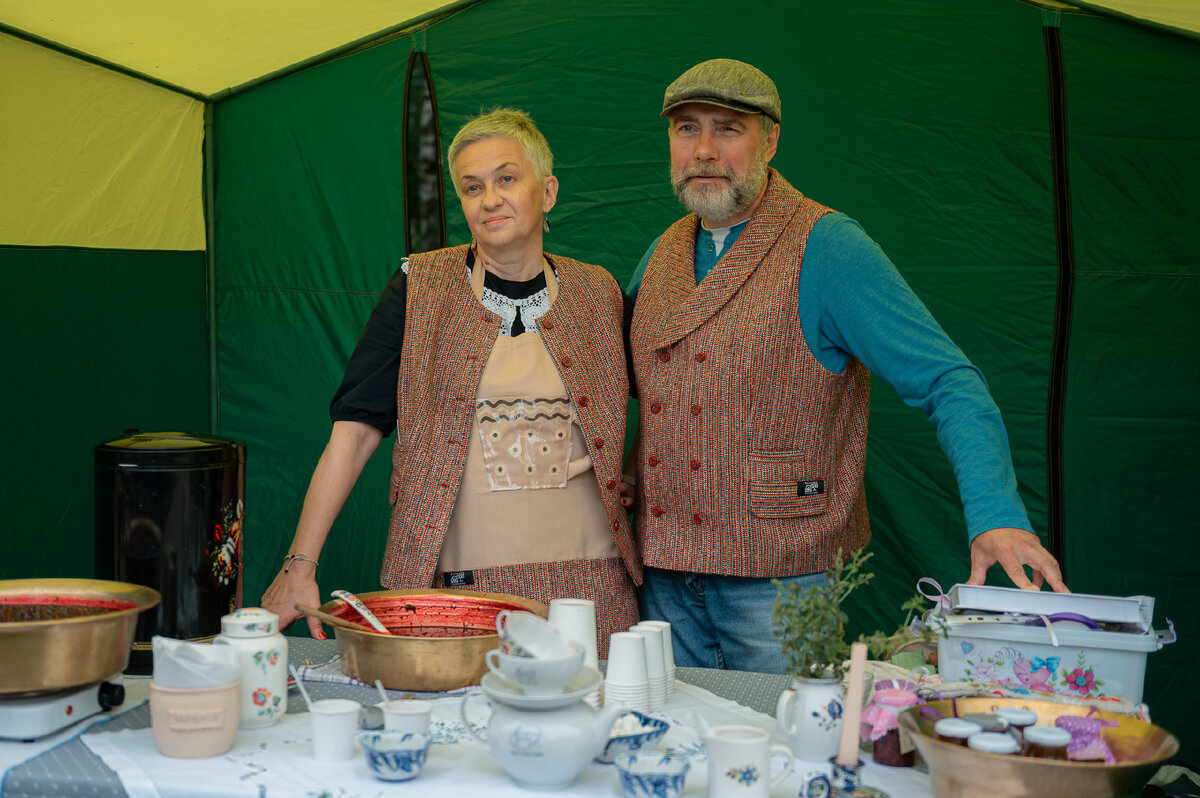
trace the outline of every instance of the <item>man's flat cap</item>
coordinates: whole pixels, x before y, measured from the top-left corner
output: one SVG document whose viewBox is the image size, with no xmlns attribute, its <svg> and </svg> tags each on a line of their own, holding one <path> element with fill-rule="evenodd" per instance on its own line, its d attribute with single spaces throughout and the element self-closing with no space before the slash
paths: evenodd
<svg viewBox="0 0 1200 798">
<path fill-rule="evenodd" d="M 675 108 L 688 103 L 703 103 L 716 105 L 747 113 L 762 113 L 779 123 L 781 118 L 781 101 L 775 85 L 767 75 L 749 64 L 731 59 L 713 59 L 694 65 L 666 88 L 661 116 L 668 117 Z"/>
</svg>

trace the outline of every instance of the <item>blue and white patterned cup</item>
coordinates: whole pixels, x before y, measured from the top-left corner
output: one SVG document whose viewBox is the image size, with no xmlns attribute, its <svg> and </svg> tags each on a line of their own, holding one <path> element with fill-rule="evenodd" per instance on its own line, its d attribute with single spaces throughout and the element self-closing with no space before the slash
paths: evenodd
<svg viewBox="0 0 1200 798">
<path fill-rule="evenodd" d="M 618 772 L 622 792 L 629 798 L 676 798 L 682 791 L 690 763 L 686 757 L 666 754 L 646 753 L 625 753 L 617 756 L 614 762 Z"/>
<path fill-rule="evenodd" d="M 430 734 L 389 731 L 365 731 L 358 734 L 358 742 L 364 751 L 367 763 L 374 775 L 382 780 L 395 781 L 412 779 L 419 774 L 425 763 L 431 739 Z"/>
</svg>

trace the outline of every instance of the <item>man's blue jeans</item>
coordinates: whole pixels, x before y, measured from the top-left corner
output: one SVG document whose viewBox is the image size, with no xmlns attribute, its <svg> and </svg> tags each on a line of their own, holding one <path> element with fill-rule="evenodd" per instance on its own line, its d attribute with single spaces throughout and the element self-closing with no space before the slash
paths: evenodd
<svg viewBox="0 0 1200 798">
<path fill-rule="evenodd" d="M 691 573 L 646 567 L 640 597 L 642 618 L 649 620 L 663 620 L 671 623 L 675 666 L 715 668 L 783 674 L 786 663 L 772 623 L 772 604 L 779 590 L 770 578 L 753 578 Z M 823 584 L 827 578 L 824 572 L 783 578 L 782 582 L 794 582 L 809 586 Z"/>
</svg>

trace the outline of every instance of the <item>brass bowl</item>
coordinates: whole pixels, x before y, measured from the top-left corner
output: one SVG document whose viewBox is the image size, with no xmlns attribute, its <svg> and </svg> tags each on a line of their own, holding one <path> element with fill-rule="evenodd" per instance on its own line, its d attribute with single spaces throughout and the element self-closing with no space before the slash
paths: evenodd
<svg viewBox="0 0 1200 798">
<path fill-rule="evenodd" d="M 548 617 L 548 607 L 540 602 L 514 595 L 460 590 L 410 590 L 362 593 L 357 595 L 392 634 L 334 627 L 342 670 L 346 675 L 371 685 L 378 678 L 387 689 L 432 692 L 446 691 L 477 684 L 486 670 L 485 652 L 500 646 L 494 618 L 502 610 L 521 610 Z M 362 624 L 360 616 L 342 600 L 338 599 L 320 606 L 321 611 Z M 444 632 L 448 636 L 430 636 Z"/>
<path fill-rule="evenodd" d="M 1179 740 L 1164 729 L 1129 716 L 1098 710 L 1093 717 L 1118 722 L 1116 727 L 1105 727 L 1102 736 L 1118 761 L 1114 764 L 1050 760 L 982 752 L 934 739 L 932 735 L 937 718 L 924 716 L 920 710 L 926 706 L 947 717 L 975 712 L 986 713 L 1005 706 L 1026 708 L 1038 714 L 1038 725 L 1052 726 L 1055 718 L 1062 715 L 1087 716 L 1089 707 L 1044 700 L 981 697 L 929 702 L 906 710 L 899 717 L 900 727 L 911 735 L 930 772 L 934 798 L 994 798 L 998 796 L 1020 796 L 1024 798 L 1061 798 L 1065 796 L 1086 796 L 1090 798 L 1136 798 L 1162 762 L 1175 755 L 1179 749 Z"/>
<path fill-rule="evenodd" d="M 158 592 L 148 587 L 120 582 L 86 579 L 45 578 L 0 581 L 0 674 L 0 694 L 8 696 L 30 693 L 42 693 L 91 684 L 120 672 L 127 666 L 139 613 L 157 605 L 162 598 Z M 71 616 L 74 611 L 92 613 Z"/>
</svg>

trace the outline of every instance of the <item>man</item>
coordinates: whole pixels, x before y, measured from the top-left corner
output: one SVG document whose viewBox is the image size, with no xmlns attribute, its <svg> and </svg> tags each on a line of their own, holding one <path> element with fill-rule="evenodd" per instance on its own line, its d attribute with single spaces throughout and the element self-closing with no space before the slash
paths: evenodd
<svg viewBox="0 0 1200 798">
<path fill-rule="evenodd" d="M 846 553 L 866 545 L 870 537 L 863 487 L 870 371 L 891 383 L 905 402 L 926 411 L 957 474 L 971 538 L 971 584 L 983 584 L 988 568 L 998 561 L 1018 587 L 1065 589 L 1056 560 L 1040 545 L 1017 494 L 1006 433 L 981 375 L 947 337 L 877 245 L 850 219 L 803 196 L 768 165 L 778 148 L 782 104 L 769 77 L 739 60 L 717 59 L 695 65 L 667 88 L 661 116 L 668 117 L 672 181 L 679 200 L 691 211 L 651 245 L 626 291 L 635 302 L 629 335 L 641 414 L 637 524 L 646 567 L 642 613 L 673 623 L 677 664 L 781 673 L 785 663 L 771 626 L 772 578 L 820 584 L 839 547 Z"/>
</svg>

